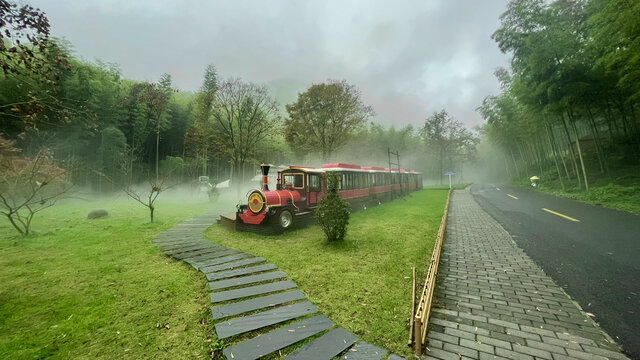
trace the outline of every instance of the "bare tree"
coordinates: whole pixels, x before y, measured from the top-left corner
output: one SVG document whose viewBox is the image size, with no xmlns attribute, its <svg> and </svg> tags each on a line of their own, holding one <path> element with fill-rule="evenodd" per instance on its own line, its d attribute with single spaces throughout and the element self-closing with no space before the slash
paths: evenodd
<svg viewBox="0 0 640 360">
<path fill-rule="evenodd" d="M 134 188 L 136 187 L 129 185 L 122 188 L 122 191 L 128 196 L 149 209 L 150 213 L 150 222 L 153 223 L 154 219 L 155 203 L 159 195 L 163 192 L 177 185 L 177 182 L 169 185 L 164 184 L 171 178 L 171 172 L 167 173 L 157 179 L 149 179 L 143 190 Z M 93 171 L 114 185 L 118 185 L 104 173 L 95 170 Z"/>
<path fill-rule="evenodd" d="M 256 151 L 264 140 L 275 131 L 279 119 L 277 102 L 270 97 L 266 87 L 250 83 L 245 83 L 238 79 L 230 79 L 221 83 L 219 88 L 215 93 L 215 100 L 212 104 L 213 110 L 211 114 L 214 124 L 216 134 L 215 138 L 220 148 L 229 153 L 233 164 L 233 175 L 234 183 L 239 178 L 244 179 L 244 164 Z"/>
<path fill-rule="evenodd" d="M 18 156 L 18 150 L 13 147 L 13 142 L 5 140 L 0 136 L 0 211 L 23 237 L 29 234 L 32 222 L 35 214 L 54 205 L 59 198 L 73 186 L 67 181 L 65 170 L 58 166 L 49 152 L 45 150 L 41 151 L 32 158 Z"/>
<path fill-rule="evenodd" d="M 165 185 L 165 178 L 161 178 L 156 180 L 149 180 L 147 186 L 144 191 L 142 190 L 138 190 L 130 186 L 123 188 L 123 191 L 131 198 L 135 200 L 149 209 L 150 213 L 150 222 L 153 224 L 154 220 L 155 202 L 158 197 L 160 193 L 176 185 L 177 184 L 169 185 Z"/>
</svg>

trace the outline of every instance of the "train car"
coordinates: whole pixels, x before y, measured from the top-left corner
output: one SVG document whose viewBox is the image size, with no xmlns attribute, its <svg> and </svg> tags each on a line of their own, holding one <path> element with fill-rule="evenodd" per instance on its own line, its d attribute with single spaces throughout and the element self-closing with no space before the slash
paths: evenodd
<svg viewBox="0 0 640 360">
<path fill-rule="evenodd" d="M 304 220 L 308 221 L 319 202 L 327 194 L 326 183 L 322 173 L 331 171 L 339 173 L 341 177 L 339 195 L 344 199 L 349 202 L 354 210 L 364 209 L 368 206 L 376 205 L 415 190 L 422 188 L 422 182 L 421 173 L 414 170 L 379 168 L 381 167 L 364 167 L 357 165 L 341 163 L 330 163 L 318 168 L 299 166 L 290 166 L 277 172 L 276 190 L 269 190 L 268 179 L 270 165 L 261 165 L 263 181 L 261 190 L 252 190 L 248 196 L 248 201 L 246 205 L 239 205 L 236 214 L 236 229 L 243 230 L 248 230 L 265 227 L 281 231 L 291 228 L 294 224 Z"/>
</svg>

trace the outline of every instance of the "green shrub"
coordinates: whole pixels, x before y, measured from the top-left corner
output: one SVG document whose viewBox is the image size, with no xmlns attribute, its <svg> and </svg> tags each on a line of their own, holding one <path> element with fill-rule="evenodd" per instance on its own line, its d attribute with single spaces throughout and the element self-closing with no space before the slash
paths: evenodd
<svg viewBox="0 0 640 360">
<path fill-rule="evenodd" d="M 325 180 L 327 184 L 327 196 L 322 199 L 319 204 L 315 214 L 321 227 L 329 241 L 342 241 L 346 234 L 350 213 L 350 204 L 344 200 L 339 196 L 338 191 L 340 179 L 340 175 L 335 172 L 329 172 L 325 174 Z"/>
</svg>

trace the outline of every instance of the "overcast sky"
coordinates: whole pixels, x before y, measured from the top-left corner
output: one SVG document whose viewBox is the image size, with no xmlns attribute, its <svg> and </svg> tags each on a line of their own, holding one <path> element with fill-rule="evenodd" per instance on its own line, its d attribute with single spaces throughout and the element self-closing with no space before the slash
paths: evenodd
<svg viewBox="0 0 640 360">
<path fill-rule="evenodd" d="M 495 69 L 509 62 L 489 37 L 499 25 L 499 16 L 505 9 L 507 0 L 442 0 L 388 1 L 379 0 L 343 1 L 320 0 L 316 1 L 286 0 L 273 1 L 187 0 L 178 1 L 150 0 L 35 0 L 25 2 L 40 8 L 49 16 L 53 36 L 65 38 L 73 44 L 76 55 L 87 60 L 98 59 L 119 64 L 125 77 L 140 80 L 157 81 L 163 72 L 171 73 L 176 87 L 186 90 L 199 89 L 206 64 L 214 64 L 222 78 L 235 77 L 267 84 L 281 103 L 291 102 L 310 85 L 329 79 L 344 79 L 360 88 L 366 103 L 375 107 L 377 122 L 398 127 L 410 124 L 418 127 L 431 113 L 444 109 L 471 128 L 483 122 L 475 109 L 486 95 L 498 92 L 498 83 L 492 74 Z"/>
</svg>

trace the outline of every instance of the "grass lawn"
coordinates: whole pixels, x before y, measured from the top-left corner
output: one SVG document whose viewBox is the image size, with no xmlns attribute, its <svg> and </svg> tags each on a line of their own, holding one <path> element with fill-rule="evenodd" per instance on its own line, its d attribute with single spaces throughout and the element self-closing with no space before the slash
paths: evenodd
<svg viewBox="0 0 640 360">
<path fill-rule="evenodd" d="M 596 175 L 590 174 L 589 183 L 589 193 L 583 189 L 579 189 L 574 182 L 570 185 L 566 184 L 565 190 L 563 190 L 555 172 L 549 171 L 544 173 L 540 176 L 543 180 L 542 185 L 538 189 L 543 192 L 592 204 L 630 212 L 640 215 L 640 166 L 627 166 L 629 167 L 618 169 L 612 169 L 610 178 L 602 174 Z M 523 187 L 531 188 L 529 180 L 523 180 L 517 184 Z"/>
<path fill-rule="evenodd" d="M 613 184 L 606 184 L 608 185 L 592 186 L 589 192 L 581 191 L 577 189 L 570 189 L 563 191 L 560 189 L 545 187 L 541 187 L 540 191 L 554 195 L 593 204 L 634 213 L 640 215 L 640 186 L 624 186 Z"/>
<path fill-rule="evenodd" d="M 447 184 L 443 184 L 445 185 L 429 185 L 423 186 L 424 189 L 435 190 L 449 190 L 449 185 Z M 454 189 L 463 189 L 468 185 L 470 185 L 467 183 L 463 183 L 459 184 L 453 184 L 452 187 Z"/>
<path fill-rule="evenodd" d="M 203 201 L 164 200 L 161 195 L 158 201 L 155 224 L 150 224 L 147 209 L 127 198 L 87 202 L 77 201 L 61 203 L 36 215 L 33 225 L 34 234 L 22 239 L 4 218 L 0 223 L 0 359 L 68 358 L 77 359 L 147 358 L 182 359 L 210 358 L 210 342 L 213 337 L 213 328 L 200 320 L 210 318 L 206 279 L 180 262 L 173 261 L 162 255 L 151 241 L 156 234 L 182 221 L 202 213 L 211 205 Z M 94 208 L 104 208 L 111 214 L 105 219 L 87 220 L 87 213 Z"/>
<path fill-rule="evenodd" d="M 301 289 L 320 311 L 336 323 L 369 342 L 403 355 L 412 353 L 407 346 L 411 300 L 412 266 L 416 267 L 418 284 L 424 279 L 447 197 L 447 191 L 423 190 L 398 200 L 352 214 L 346 240 L 341 243 L 328 243 L 319 227 L 313 226 L 276 236 L 269 236 L 233 232 L 222 226 L 214 225 L 205 233 L 213 242 L 261 256 L 280 267 Z"/>
</svg>

